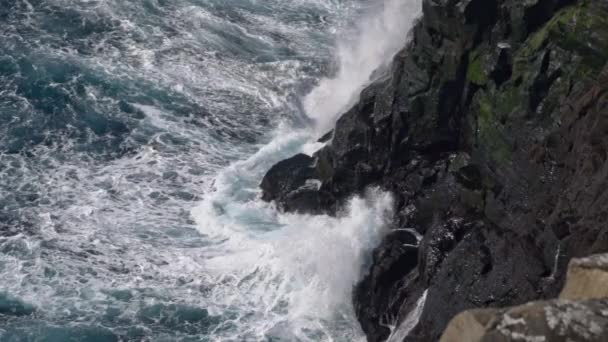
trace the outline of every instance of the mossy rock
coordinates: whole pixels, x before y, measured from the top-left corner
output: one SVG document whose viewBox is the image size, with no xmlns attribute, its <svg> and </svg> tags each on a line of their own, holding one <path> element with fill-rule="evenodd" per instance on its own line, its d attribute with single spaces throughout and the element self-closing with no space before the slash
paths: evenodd
<svg viewBox="0 0 608 342">
<path fill-rule="evenodd" d="M 487 72 L 485 66 L 485 61 L 484 54 L 479 50 L 473 50 L 469 55 L 469 62 L 467 72 L 467 79 L 471 82 L 477 85 L 482 86 L 486 84 L 488 80 Z"/>
<path fill-rule="evenodd" d="M 478 147 L 493 161 L 499 164 L 509 163 L 511 157 L 511 147 L 506 138 L 503 126 L 497 115 L 496 105 L 492 99 L 497 97 L 487 94 L 481 90 L 476 96 L 474 103 L 476 107 L 477 114 L 477 125 Z"/>
<path fill-rule="evenodd" d="M 549 35 L 552 40 L 555 40 L 557 45 L 566 50 L 572 51 L 581 56 L 584 64 L 594 70 L 599 70 L 605 65 L 608 58 L 608 6 L 600 4 L 600 2 L 592 4 L 588 1 L 584 1 L 577 6 L 569 8 L 563 11 L 553 19 L 550 25 Z"/>
<path fill-rule="evenodd" d="M 538 52 L 546 47 L 553 48 L 559 48 L 581 57 L 578 61 L 582 65 L 576 70 L 580 75 L 581 71 L 586 74 L 599 71 L 605 65 L 608 58 L 608 6 L 598 1 L 582 1 L 575 5 L 564 8 L 540 29 L 529 37 L 517 53 L 515 73 L 521 76 L 525 71 L 529 62 Z"/>
</svg>

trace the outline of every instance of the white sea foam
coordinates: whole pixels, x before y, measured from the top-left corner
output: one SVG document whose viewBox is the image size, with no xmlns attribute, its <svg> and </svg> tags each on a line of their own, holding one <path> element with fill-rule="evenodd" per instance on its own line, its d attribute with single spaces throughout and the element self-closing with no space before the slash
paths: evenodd
<svg viewBox="0 0 608 342">
<path fill-rule="evenodd" d="M 80 128 L 69 126 L 52 144 L 29 148 L 26 154 L 0 154 L 1 198 L 8 203 L 6 210 L 16 221 L 0 222 L 17 234 L 0 236 L 0 276 L 4 281 L 0 290 L 35 306 L 38 314 L 13 320 L 28 330 L 34 324 L 94 324 L 107 317 L 108 328 L 119 335 L 136 328 L 153 340 L 175 340 L 206 334 L 204 322 L 193 322 L 188 328 L 199 329 L 194 333 L 142 322 L 142 312 L 154 305 L 184 305 L 208 310 L 222 322 L 207 333 L 219 340 L 255 341 L 269 335 L 284 339 L 351 341 L 361 336 L 350 306 L 350 291 L 371 248 L 378 243 L 391 208 L 390 196 L 373 190 L 365 197 L 353 199 L 340 217 L 284 215 L 259 200 L 259 181 L 272 164 L 297 152 L 311 153 L 321 145 L 312 142 L 316 132 L 294 129 L 283 119 L 293 117 L 291 99 L 299 82 L 310 84 L 320 73 L 319 61 L 327 58 L 329 38 L 361 4 L 357 2 L 309 0 L 267 2 L 268 8 L 288 13 L 284 18 L 259 8 L 256 1 L 242 3 L 235 13 L 244 19 L 242 37 L 257 47 L 272 44 L 275 51 L 292 50 L 293 57 L 251 62 L 223 46 L 206 44 L 212 33 L 234 25 L 222 21 L 221 2 L 205 2 L 190 11 L 193 2 L 56 0 L 33 3 L 17 0 L 27 8 L 28 26 L 41 35 L 35 39 L 18 38 L 28 49 L 41 74 L 71 66 L 83 74 L 48 85 L 85 105 L 87 113 L 71 112 L 77 120 L 89 112 L 115 116 L 119 99 L 125 101 L 143 116 L 132 124 L 122 145 L 134 148 L 124 155 L 99 157 L 89 150 L 101 139 L 87 129 L 83 142 L 71 137 Z M 42 20 L 66 8 L 100 36 L 72 36 L 46 31 Z M 22 113 L 35 112 L 35 104 L 10 83 L 16 80 L 5 79 L 0 93 Z M 293 24 L 288 15 L 323 14 L 314 24 L 304 19 Z M 128 294 L 129 300 L 116 299 L 116 290 Z M 277 138 L 261 147 L 272 130 Z M 238 135 L 257 134 L 249 143 Z M 20 29 L 7 29 L 12 36 Z M 320 87 L 330 89 L 326 80 Z M 195 196 L 203 198 L 197 206 Z"/>
<path fill-rule="evenodd" d="M 278 161 L 297 152 L 311 153 L 322 145 L 310 140 L 316 135 L 330 128 L 341 110 L 356 100 L 357 94 L 369 80 L 372 72 L 390 59 L 404 43 L 408 29 L 418 13 L 419 1 L 398 1 L 388 0 L 379 11 L 372 12 L 362 23 L 359 36 L 354 40 L 342 42 L 339 46 L 339 72 L 334 78 L 324 79 L 304 100 L 306 113 L 317 121 L 313 131 L 280 131 L 272 142 L 246 161 L 235 163 L 216 178 L 214 192 L 208 193 L 199 207 L 192 211 L 201 232 L 218 242 L 216 254 L 205 261 L 206 268 L 229 285 L 215 288 L 213 297 L 217 299 L 217 310 L 221 311 L 227 303 L 257 311 L 250 337 L 261 339 L 270 335 L 284 339 L 351 341 L 362 338 L 352 310 L 351 289 L 359 279 L 363 264 L 371 249 L 378 244 L 392 209 L 391 195 L 373 190 L 365 198 L 353 198 L 343 213 L 337 217 L 284 214 L 277 212 L 274 206 L 260 201 L 258 183 L 269 166 Z M 241 328 L 238 333 L 228 337 L 240 339 L 249 337 Z M 244 326 L 253 323 L 244 319 L 240 324 Z"/>
<path fill-rule="evenodd" d="M 318 132 L 322 134 L 332 128 L 338 116 L 357 101 L 359 94 L 363 87 L 372 81 L 370 77 L 374 71 L 388 63 L 391 59 L 404 45 L 408 33 L 415 19 L 419 16 L 421 9 L 421 0 L 387 0 L 380 3 L 379 8 L 365 18 L 361 20 L 358 28 L 359 34 L 353 39 L 343 39 L 339 41 L 337 58 L 338 70 L 335 76 L 321 80 L 320 84 L 305 98 L 304 103 L 306 114 L 315 120 Z"/>
<path fill-rule="evenodd" d="M 428 293 L 428 289 L 423 292 L 423 293 L 417 301 L 414 308 L 412 309 L 398 326 L 390 326 L 391 330 L 391 334 L 387 340 L 387 342 L 401 342 L 406 338 L 413 328 L 415 328 L 419 321 L 425 305 Z"/>
<path fill-rule="evenodd" d="M 214 298 L 227 298 L 217 301 L 219 311 L 228 302 L 233 305 L 255 308 L 261 311 L 251 332 L 258 339 L 274 334 L 283 339 L 322 340 L 352 340 L 362 338 L 355 322 L 351 304 L 351 289 L 359 278 L 362 266 L 371 249 L 378 243 L 392 208 L 390 195 L 373 190 L 364 198 L 353 198 L 340 217 L 296 215 L 278 213 L 272 205 L 259 201 L 258 183 L 269 165 L 297 152 L 311 153 L 322 145 L 311 141 L 315 134 L 329 129 L 338 114 L 355 99 L 362 86 L 368 82 L 373 71 L 384 63 L 402 46 L 408 29 L 418 12 L 411 9 L 420 2 L 387 1 L 381 11 L 373 13 L 360 27 L 361 35 L 352 41 L 341 43 L 339 49 L 340 70 L 335 78 L 323 80 L 305 99 L 305 110 L 317 123 L 314 131 L 279 131 L 275 140 L 249 159 L 232 165 L 216 178 L 215 191 L 207 194 L 203 202 L 192 212 L 202 233 L 219 242 L 217 255 L 205 261 L 206 268 L 218 277 L 230 279 L 231 286 L 215 288 Z M 248 335 L 239 335 L 232 338 L 244 338 Z M 403 18 L 404 13 L 412 17 Z"/>
<path fill-rule="evenodd" d="M 344 212 L 337 217 L 284 214 L 278 213 L 273 205 L 258 201 L 257 181 L 270 160 L 297 150 L 306 134 L 295 134 L 290 138 L 277 140 L 246 161 L 232 165 L 217 181 L 215 192 L 209 193 L 201 204 L 193 213 L 201 232 L 219 243 L 213 247 L 218 252 L 203 262 L 209 276 L 221 279 L 223 285 L 213 289 L 216 308 L 220 313 L 227 305 L 239 307 L 242 312 L 256 312 L 253 316 L 238 322 L 242 327 L 227 337 L 236 339 L 251 338 L 262 339 L 266 336 L 276 336 L 289 340 L 296 338 L 313 341 L 328 340 L 350 341 L 362 338 L 352 311 L 350 292 L 352 287 L 359 278 L 362 266 L 372 247 L 376 245 L 383 234 L 386 221 L 391 216 L 392 200 L 389 194 L 371 190 L 366 197 L 352 199 Z M 251 332 L 242 328 L 248 325 L 255 327 Z"/>
</svg>

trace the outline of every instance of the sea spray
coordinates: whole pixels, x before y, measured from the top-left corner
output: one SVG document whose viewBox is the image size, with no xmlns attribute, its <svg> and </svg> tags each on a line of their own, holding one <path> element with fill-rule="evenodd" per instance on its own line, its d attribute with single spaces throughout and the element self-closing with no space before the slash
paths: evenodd
<svg viewBox="0 0 608 342">
<path fill-rule="evenodd" d="M 360 278 L 366 260 L 385 232 L 387 221 L 391 218 L 393 205 L 390 194 L 370 189 L 365 196 L 352 198 L 337 217 L 289 214 L 278 212 L 272 203 L 265 203 L 260 200 L 259 181 L 270 166 L 279 161 L 302 151 L 311 155 L 317 145 L 313 138 L 320 133 L 331 128 L 340 112 L 355 101 L 362 87 L 369 82 L 374 71 L 390 62 L 390 58 L 403 46 L 410 26 L 419 12 L 419 1 L 400 1 L 388 0 L 362 20 L 356 38 L 340 42 L 338 55 L 339 67 L 336 77 L 323 79 L 304 100 L 305 111 L 316 122 L 312 129 L 294 129 L 284 125 L 275 133 L 276 138 L 247 160 L 235 163 L 219 174 L 214 183 L 215 191 L 207 194 L 199 207 L 192 212 L 201 232 L 217 243 L 210 250 L 218 250 L 205 260 L 203 267 L 209 271 L 208 283 L 221 284 L 210 289 L 213 312 L 224 312 L 236 307 L 238 312 L 247 313 L 230 322 L 236 329 L 217 329 L 215 336 L 231 339 L 265 339 L 322 341 L 327 340 L 350 341 L 364 339 L 352 310 L 351 295 L 352 288 Z"/>
<path fill-rule="evenodd" d="M 338 42 L 337 55 L 337 62 L 338 66 L 336 75 L 321 80 L 319 84 L 304 100 L 304 107 L 307 115 L 315 121 L 317 134 L 322 134 L 332 128 L 338 116 L 357 101 L 361 90 L 374 79 L 370 78 L 374 71 L 390 62 L 392 57 L 404 46 L 409 31 L 415 19 L 419 16 L 421 9 L 421 0 L 387 0 L 379 3 L 379 7 L 359 22 L 358 33 L 355 39 L 343 39 Z"/>
<path fill-rule="evenodd" d="M 214 188 L 192 212 L 201 232 L 214 242 L 209 248 L 202 266 L 206 271 L 204 283 L 217 284 L 210 289 L 209 308 L 218 313 L 234 310 L 246 314 L 230 323 L 239 326 L 235 329 L 217 329 L 215 336 L 229 339 L 261 339 L 273 337 L 285 340 L 299 339 L 312 341 L 337 339 L 341 341 L 357 340 L 362 336 L 353 313 L 350 293 L 373 246 L 377 245 L 392 214 L 392 200 L 390 194 L 370 189 L 364 197 L 353 198 L 337 217 L 299 215 L 278 212 L 272 203 L 265 203 L 259 199 L 259 180 L 269 165 L 298 151 L 310 137 L 307 131 L 287 131 L 287 127 L 273 142 L 265 146 L 247 160 L 235 163 L 226 169 L 215 180 Z"/>
<path fill-rule="evenodd" d="M 242 203 L 240 208 L 233 205 L 231 210 L 241 210 L 230 225 L 236 229 L 235 235 L 228 231 L 221 244 L 214 246 L 223 252 L 202 262 L 216 286 L 211 289 L 214 309 L 220 312 L 232 309 L 248 314 L 230 323 L 240 327 L 223 337 L 239 339 L 248 338 L 259 339 L 274 337 L 290 340 L 296 338 L 313 341 L 337 339 L 341 341 L 350 341 L 362 338 L 351 307 L 351 288 L 359 278 L 362 265 L 370 254 L 370 248 L 377 245 L 392 214 L 392 200 L 389 194 L 373 190 L 364 197 L 352 199 L 340 217 L 278 214 L 273 206 L 257 201 Z M 253 235 L 244 233 L 242 229 L 265 219 L 274 229 Z M 203 211 L 194 211 L 195 216 L 203 232 L 210 213 Z"/>
</svg>

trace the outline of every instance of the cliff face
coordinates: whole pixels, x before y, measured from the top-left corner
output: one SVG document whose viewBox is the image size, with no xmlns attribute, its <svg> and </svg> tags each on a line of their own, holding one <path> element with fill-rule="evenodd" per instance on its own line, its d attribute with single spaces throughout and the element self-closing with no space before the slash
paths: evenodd
<svg viewBox="0 0 608 342">
<path fill-rule="evenodd" d="M 338 120 L 330 143 L 311 157 L 300 155 L 275 165 L 263 180 L 264 200 L 275 200 L 284 210 L 317 213 L 334 213 L 344 200 L 373 184 L 393 193 L 397 201 L 393 230 L 375 251 L 371 270 L 354 291 L 354 303 L 359 320 L 370 341 L 382 341 L 389 336 L 388 324 L 399 324 L 415 306 L 424 291 L 428 290 L 419 322 L 406 340 L 423 341 L 437 340 L 449 320 L 460 311 L 470 308 L 513 305 L 536 299 L 556 296 L 563 283 L 565 268 L 570 258 L 608 251 L 608 159 L 608 0 L 423 0 L 424 15 L 412 31 L 412 41 L 395 57 L 391 72 L 362 92 L 360 102 Z"/>
</svg>

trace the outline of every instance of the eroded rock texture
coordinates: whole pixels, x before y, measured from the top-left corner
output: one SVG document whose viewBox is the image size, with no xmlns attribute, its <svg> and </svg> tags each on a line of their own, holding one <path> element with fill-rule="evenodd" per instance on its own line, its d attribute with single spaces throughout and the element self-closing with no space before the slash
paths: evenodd
<svg viewBox="0 0 608 342">
<path fill-rule="evenodd" d="M 369 341 L 383 341 L 391 334 L 386 325 L 399 325 L 426 289 L 428 294 L 419 322 L 406 341 L 436 341 L 450 319 L 460 311 L 471 308 L 514 305 L 537 299 L 555 297 L 562 286 L 566 267 L 570 258 L 608 251 L 608 101 L 608 1 L 521 0 L 423 0 L 424 15 L 412 31 L 412 41 L 395 57 L 392 68 L 386 76 L 363 91 L 360 102 L 338 120 L 331 142 L 311 158 L 297 156 L 274 167 L 263 181 L 264 199 L 277 201 L 280 207 L 290 211 L 334 213 L 345 199 L 373 185 L 392 192 L 397 200 L 393 230 L 374 253 L 372 267 L 353 293 L 356 312 Z"/>
</svg>

